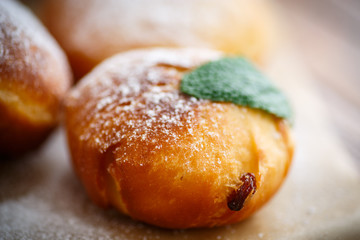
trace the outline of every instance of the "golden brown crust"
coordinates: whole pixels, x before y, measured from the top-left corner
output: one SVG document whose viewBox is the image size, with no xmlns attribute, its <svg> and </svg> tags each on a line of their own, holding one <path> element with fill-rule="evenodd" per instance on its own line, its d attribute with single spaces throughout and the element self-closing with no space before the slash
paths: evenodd
<svg viewBox="0 0 360 240">
<path fill-rule="evenodd" d="M 69 68 L 64 54 L 53 39 L 31 13 L 19 4 L 14 1 L 5 0 L 0 2 L 0 42 L 1 46 L 0 53 L 0 114 L 2 117 L 0 120 L 0 154 L 10 155 L 19 154 L 38 145 L 58 122 L 58 113 L 61 100 L 70 86 L 71 80 Z"/>
<path fill-rule="evenodd" d="M 284 179 L 292 157 L 292 144 L 286 122 L 262 111 L 242 107 L 229 103 L 216 103 L 205 100 L 199 100 L 179 92 L 179 83 L 183 73 L 205 62 L 219 58 L 221 54 L 215 51 L 190 49 L 155 49 L 134 51 L 118 55 L 106 61 L 85 77 L 71 93 L 66 102 L 66 124 L 69 144 L 74 167 L 92 199 L 101 206 L 111 205 L 134 218 L 159 226 L 170 228 L 212 227 L 238 221 L 247 217 L 266 202 L 276 191 Z M 247 198 L 241 211 L 231 211 L 228 206 L 228 196 L 243 184 L 242 176 L 251 172 L 255 177 L 257 191 Z"/>
<path fill-rule="evenodd" d="M 76 75 L 82 76 L 98 63 L 116 53 L 138 48 L 159 47 L 204 47 L 211 48 L 234 54 L 242 54 L 258 62 L 263 62 L 272 51 L 276 44 L 278 32 L 272 10 L 267 1 L 259 0 L 232 0 L 228 1 L 206 0 L 165 1 L 161 0 L 149 1 L 134 1 L 120 0 L 116 1 L 92 0 L 46 0 L 40 14 L 45 24 L 67 53 Z"/>
</svg>

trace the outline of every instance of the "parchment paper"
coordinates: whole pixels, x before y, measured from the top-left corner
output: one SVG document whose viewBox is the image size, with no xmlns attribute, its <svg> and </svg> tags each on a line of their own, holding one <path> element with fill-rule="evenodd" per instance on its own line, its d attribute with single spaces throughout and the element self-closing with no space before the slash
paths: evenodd
<svg viewBox="0 0 360 240">
<path fill-rule="evenodd" d="M 157 239 L 326 239 L 360 239 L 360 172 L 345 152 L 343 146 L 334 136 L 334 131 L 330 126 L 324 105 L 312 86 L 312 80 L 299 60 L 291 49 L 285 49 L 275 59 L 266 71 L 291 98 L 296 114 L 294 133 L 297 144 L 295 158 L 286 182 L 274 198 L 251 218 L 238 224 L 210 229 L 180 230 L 166 230 L 149 226 L 132 220 L 111 209 L 103 210 L 94 205 L 88 198 L 72 170 L 62 128 L 57 130 L 40 150 L 23 158 L 0 163 L 0 239 L 140 239 L 144 240 Z"/>
</svg>

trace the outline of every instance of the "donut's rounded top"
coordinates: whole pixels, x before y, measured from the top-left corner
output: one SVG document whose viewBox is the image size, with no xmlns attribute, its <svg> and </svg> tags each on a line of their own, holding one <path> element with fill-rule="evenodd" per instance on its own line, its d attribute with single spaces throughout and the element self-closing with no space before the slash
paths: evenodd
<svg viewBox="0 0 360 240">
<path fill-rule="evenodd" d="M 138 50 L 119 55 L 106 61 L 99 66 L 76 86 L 67 100 L 68 109 L 76 111 L 76 116 L 79 126 L 74 130 L 81 130 L 80 135 L 81 140 L 86 141 L 104 153 L 111 146 L 121 141 L 122 138 L 133 139 L 146 139 L 151 138 L 151 131 L 164 131 L 164 140 L 171 142 L 177 137 L 173 132 L 166 130 L 165 126 L 173 126 L 184 130 L 194 124 L 194 109 L 209 101 L 199 100 L 181 93 L 178 89 L 182 73 L 191 69 L 207 60 L 218 58 L 221 54 L 215 51 L 186 49 L 180 50 L 156 49 L 154 50 Z M 116 125 L 121 132 L 113 131 Z M 130 120 L 136 117 L 137 121 Z M 145 144 L 150 141 L 144 141 Z M 126 121 L 125 125 L 121 124 Z"/>
<path fill-rule="evenodd" d="M 238 221 L 248 216 L 269 199 L 280 185 L 287 171 L 292 155 L 292 145 L 286 121 L 261 111 L 235 105 L 231 103 L 219 103 L 194 98 L 179 91 L 180 81 L 184 73 L 193 69 L 206 62 L 220 58 L 222 54 L 216 51 L 193 49 L 151 49 L 133 51 L 117 55 L 98 66 L 75 87 L 66 101 L 66 124 L 69 144 L 75 169 L 93 200 L 101 206 L 111 205 L 134 218 L 163 227 L 174 228 L 183 228 L 221 225 Z"/>
<path fill-rule="evenodd" d="M 257 61 L 264 60 L 272 51 L 277 41 L 278 32 L 270 6 L 263 0 L 232 0 L 228 1 L 206 0 L 155 0 L 150 1 L 144 0 L 129 1 L 125 0 L 50 0 L 45 4 L 41 13 L 43 21 L 69 55 L 75 71 L 84 74 L 101 61 L 117 53 L 137 48 L 156 47 L 203 47 L 217 49 L 225 52 L 243 55 Z"/>
<path fill-rule="evenodd" d="M 0 111 L 2 115 L 0 122 L 0 126 L 2 133 L 0 137 L 0 142 L 3 143 L 9 142 L 9 147 L 17 143 L 11 141 L 12 137 L 17 138 L 15 136 L 23 134 L 22 138 L 27 139 L 26 133 L 29 133 L 34 142 L 36 138 L 36 134 L 43 135 L 43 130 L 54 126 L 58 120 L 59 105 L 61 100 L 70 86 L 71 82 L 71 78 L 70 69 L 64 54 L 55 41 L 37 19 L 24 7 L 15 1 L 8 0 L 0 1 Z"/>
<path fill-rule="evenodd" d="M 24 7 L 13 1 L 5 0 L 0 2 L 0 37 L 1 47 L 0 52 L 1 56 L 0 60 L 1 76 L 0 81 L 9 83 L 20 84 L 25 88 L 32 90 L 34 95 L 40 95 L 39 91 L 43 93 L 50 93 L 57 97 L 62 96 L 69 87 L 71 82 L 71 78 L 69 68 L 64 54 L 55 41 L 37 19 Z"/>
</svg>

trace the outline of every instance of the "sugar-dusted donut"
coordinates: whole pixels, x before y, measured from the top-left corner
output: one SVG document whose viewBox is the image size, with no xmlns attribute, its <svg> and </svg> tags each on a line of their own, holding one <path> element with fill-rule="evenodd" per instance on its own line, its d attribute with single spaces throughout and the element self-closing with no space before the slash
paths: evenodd
<svg viewBox="0 0 360 240">
<path fill-rule="evenodd" d="M 195 98 L 179 91 L 179 84 L 183 74 L 206 62 L 220 58 L 223 54 L 212 50 L 186 49 L 163 49 L 136 50 L 114 56 L 98 66 L 77 85 L 66 100 L 66 128 L 70 150 L 74 167 L 91 198 L 101 206 L 113 206 L 135 219 L 166 228 L 185 228 L 218 226 L 239 221 L 249 216 L 269 200 L 283 182 L 292 158 L 293 146 L 287 121 L 263 111 L 236 105 L 232 103 L 215 102 Z"/>
<path fill-rule="evenodd" d="M 40 7 L 39 13 L 43 21 L 67 53 L 76 76 L 81 76 L 103 60 L 119 52 L 138 48 L 157 47 L 202 47 L 211 48 L 235 54 L 240 54 L 259 62 L 264 62 L 274 49 L 278 41 L 279 34 L 273 12 L 267 1 L 259 0 L 229 0 L 225 1 L 211 0 L 137 0 L 133 1 L 123 0 L 46 0 Z"/>
<path fill-rule="evenodd" d="M 21 154 L 38 146 L 58 123 L 59 105 L 70 86 L 71 81 L 70 68 L 64 54 L 55 41 L 30 11 L 15 1 L 5 0 L 0 2 L 0 156 L 11 156 Z"/>
</svg>

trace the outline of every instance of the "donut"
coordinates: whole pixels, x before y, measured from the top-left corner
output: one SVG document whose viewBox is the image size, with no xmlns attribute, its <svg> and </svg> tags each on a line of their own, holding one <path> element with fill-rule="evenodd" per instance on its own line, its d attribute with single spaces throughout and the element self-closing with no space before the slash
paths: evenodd
<svg viewBox="0 0 360 240">
<path fill-rule="evenodd" d="M 0 124 L 0 155 L 7 157 L 22 154 L 39 146 L 57 124 L 59 119 L 59 107 L 61 102 L 71 83 L 70 67 L 63 52 L 55 41 L 47 31 L 30 11 L 15 1 L 4 0 L 0 2 Z"/>
<path fill-rule="evenodd" d="M 207 62 L 221 58 L 224 54 L 218 51 L 203 49 L 182 49 L 157 48 L 153 49 L 134 50 L 116 55 L 102 63 L 82 79 L 65 100 L 65 121 L 68 143 L 74 168 L 91 199 L 101 207 L 116 207 L 120 212 L 138 220 L 160 227 L 182 229 L 187 228 L 219 226 L 237 222 L 249 216 L 266 203 L 277 190 L 285 178 L 292 158 L 293 148 L 289 125 L 286 120 L 260 110 L 228 103 L 199 99 L 183 93 L 179 90 L 179 83 L 185 73 Z"/>
<path fill-rule="evenodd" d="M 138 48 L 159 47 L 192 47 L 211 48 L 234 54 L 240 54 L 261 63 L 265 61 L 276 46 L 278 39 L 278 31 L 276 21 L 272 9 L 266 1 L 258 0 L 232 0 L 228 1 L 206 0 L 194 0 L 176 1 L 154 0 L 150 1 L 144 0 L 129 1 L 123 0 L 114 1 L 110 0 L 48 0 L 39 6 L 39 14 L 44 23 L 59 42 L 68 55 L 76 76 L 81 77 L 96 65 L 105 59 L 119 52 Z"/>
</svg>

